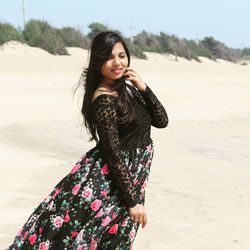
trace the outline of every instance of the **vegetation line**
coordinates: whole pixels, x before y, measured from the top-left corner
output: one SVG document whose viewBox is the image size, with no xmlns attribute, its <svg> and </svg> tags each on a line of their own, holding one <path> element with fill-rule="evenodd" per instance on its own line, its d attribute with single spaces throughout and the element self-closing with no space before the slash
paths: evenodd
<svg viewBox="0 0 250 250">
<path fill-rule="evenodd" d="M 139 58 L 143 59 L 147 58 L 144 52 L 154 52 L 159 53 L 172 54 L 176 56 L 176 61 L 179 57 L 183 57 L 189 60 L 193 59 L 197 61 L 200 61 L 199 57 L 206 57 L 212 60 L 222 59 L 237 63 L 246 64 L 241 62 L 250 59 L 250 48 L 238 49 L 228 47 L 220 41 L 216 40 L 212 37 L 205 37 L 199 41 L 185 39 L 181 39 L 174 35 L 170 35 L 163 32 L 159 34 L 154 34 L 143 31 L 134 36 L 132 40 L 125 37 L 125 40 L 130 50 L 131 54 Z M 0 22 L 0 45 L 11 40 L 19 41 L 27 44 L 30 46 L 42 48 L 52 54 L 67 55 L 68 53 L 65 47 L 80 47 L 85 49 L 89 49 L 91 39 L 99 32 L 108 30 L 112 30 L 122 35 L 120 31 L 111 28 L 100 23 L 94 22 L 88 25 L 90 32 L 85 35 L 78 29 L 70 27 L 64 27 L 60 29 L 52 27 L 47 21 L 31 19 L 25 25 L 23 30 L 15 28 L 14 26 L 8 23 Z"/>
</svg>

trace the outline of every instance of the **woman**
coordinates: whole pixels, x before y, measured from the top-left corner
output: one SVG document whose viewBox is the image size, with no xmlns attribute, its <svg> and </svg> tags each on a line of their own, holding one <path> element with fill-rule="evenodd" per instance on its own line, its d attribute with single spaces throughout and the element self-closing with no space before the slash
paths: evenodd
<svg viewBox="0 0 250 250">
<path fill-rule="evenodd" d="M 85 91 L 83 100 L 82 111 L 86 126 L 91 136 L 90 140 L 96 140 L 96 146 L 83 155 L 67 176 L 62 179 L 55 187 L 51 193 L 36 209 L 17 235 L 13 244 L 7 249 L 41 249 L 74 249 L 78 250 L 91 249 L 114 249 L 119 250 L 132 249 L 132 244 L 135 238 L 139 225 L 145 226 L 147 222 L 147 216 L 144 205 L 145 187 L 148 180 L 153 154 L 153 145 L 150 135 L 151 125 L 158 128 L 163 128 L 167 126 L 168 120 L 167 114 L 164 108 L 152 91 L 142 80 L 136 71 L 130 67 L 130 54 L 124 41 L 118 34 L 109 31 L 100 33 L 92 40 L 89 66 L 84 70 L 85 82 Z M 125 80 L 131 81 L 132 85 L 125 82 Z"/>
</svg>

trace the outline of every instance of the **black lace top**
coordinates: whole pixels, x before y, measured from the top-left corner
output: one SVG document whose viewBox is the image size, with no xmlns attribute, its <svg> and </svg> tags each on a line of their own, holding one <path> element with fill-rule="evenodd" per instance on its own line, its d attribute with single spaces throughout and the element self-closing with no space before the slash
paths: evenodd
<svg viewBox="0 0 250 250">
<path fill-rule="evenodd" d="M 110 168 L 114 182 L 119 191 L 124 202 L 128 207 L 132 207 L 139 203 L 138 195 L 134 188 L 130 174 L 124 162 L 121 150 L 130 150 L 132 154 L 134 148 L 142 147 L 142 148 L 149 144 L 152 140 L 150 136 L 151 125 L 158 128 L 163 128 L 167 126 L 168 122 L 168 116 L 163 106 L 159 101 L 150 88 L 147 85 L 145 92 L 139 91 L 134 87 L 128 84 L 127 85 L 135 106 L 135 119 L 128 124 L 124 125 L 118 124 L 119 113 L 118 98 L 109 94 L 101 94 L 92 102 L 92 110 L 96 124 L 99 141 L 97 145 L 100 149 L 105 160 Z"/>
</svg>

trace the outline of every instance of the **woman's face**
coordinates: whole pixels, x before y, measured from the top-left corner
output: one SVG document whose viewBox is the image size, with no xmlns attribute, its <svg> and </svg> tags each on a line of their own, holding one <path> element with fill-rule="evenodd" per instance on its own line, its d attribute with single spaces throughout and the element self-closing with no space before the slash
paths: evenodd
<svg viewBox="0 0 250 250">
<path fill-rule="evenodd" d="M 125 72 L 128 66 L 128 58 L 124 48 L 121 42 L 119 42 L 115 44 L 112 50 L 112 54 L 111 54 L 109 59 L 102 65 L 101 69 L 101 73 L 104 79 L 104 83 L 108 84 L 112 84 L 114 80 L 116 80 L 122 77 L 122 76 Z"/>
</svg>

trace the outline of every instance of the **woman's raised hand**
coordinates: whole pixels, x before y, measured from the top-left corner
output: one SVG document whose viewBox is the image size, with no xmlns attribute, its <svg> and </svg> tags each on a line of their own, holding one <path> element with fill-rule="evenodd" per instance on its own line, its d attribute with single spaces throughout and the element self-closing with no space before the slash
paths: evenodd
<svg viewBox="0 0 250 250">
<path fill-rule="evenodd" d="M 133 68 L 130 67 L 129 66 L 123 76 L 126 78 L 124 79 L 131 81 L 131 82 L 138 90 L 143 91 L 146 89 L 146 85 L 142 80 L 140 76 Z"/>
<path fill-rule="evenodd" d="M 142 228 L 144 228 L 147 222 L 147 215 L 145 207 L 141 204 L 138 204 L 133 207 L 130 207 L 129 210 L 129 214 L 131 219 L 134 223 L 138 223 L 142 225 Z"/>
</svg>

